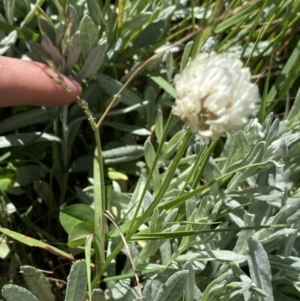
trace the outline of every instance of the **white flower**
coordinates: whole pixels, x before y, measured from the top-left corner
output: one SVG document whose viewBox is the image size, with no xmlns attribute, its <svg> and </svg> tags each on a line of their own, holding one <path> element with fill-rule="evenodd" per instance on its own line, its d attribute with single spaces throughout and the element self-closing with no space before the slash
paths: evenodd
<svg viewBox="0 0 300 301">
<path fill-rule="evenodd" d="M 180 117 L 182 121 L 188 124 L 192 131 L 196 132 L 203 137 L 207 137 L 218 138 L 224 131 L 227 132 L 241 128 L 247 121 L 248 117 L 254 108 L 255 104 L 259 97 L 258 89 L 256 85 L 250 82 L 251 74 L 248 68 L 243 68 L 243 64 L 239 59 L 231 57 L 225 54 L 212 53 L 201 53 L 192 61 L 187 66 L 180 75 L 176 75 L 174 79 L 175 87 L 177 94 L 177 98 L 172 113 Z"/>
</svg>

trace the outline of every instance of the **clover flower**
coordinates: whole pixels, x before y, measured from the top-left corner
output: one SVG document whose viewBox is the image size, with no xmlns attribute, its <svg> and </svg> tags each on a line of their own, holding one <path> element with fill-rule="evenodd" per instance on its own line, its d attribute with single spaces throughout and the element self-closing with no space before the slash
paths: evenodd
<svg viewBox="0 0 300 301">
<path fill-rule="evenodd" d="M 177 97 L 172 113 L 180 117 L 182 121 L 186 123 L 192 131 L 197 133 L 202 137 L 210 137 L 214 139 L 218 138 L 223 132 L 229 132 L 241 128 L 247 121 L 250 114 L 255 106 L 255 102 L 259 99 L 259 94 L 257 86 L 250 82 L 251 76 L 249 68 L 243 68 L 242 61 L 225 54 L 213 53 L 201 53 L 192 61 L 187 66 L 180 75 L 176 75 L 174 80 Z"/>
</svg>

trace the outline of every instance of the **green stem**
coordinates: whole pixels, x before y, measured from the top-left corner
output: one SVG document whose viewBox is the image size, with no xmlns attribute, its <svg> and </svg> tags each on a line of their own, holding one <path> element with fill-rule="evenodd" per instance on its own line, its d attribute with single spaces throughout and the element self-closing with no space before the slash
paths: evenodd
<svg viewBox="0 0 300 301">
<path fill-rule="evenodd" d="M 191 54 L 191 58 L 194 59 L 200 51 L 201 48 L 204 44 L 208 37 L 210 37 L 212 34 L 215 26 L 216 20 L 220 15 L 223 9 L 224 4 L 224 0 L 216 0 L 213 9 L 212 13 L 207 22 L 205 29 L 197 34 L 194 42 Z"/>
<path fill-rule="evenodd" d="M 153 201 L 143 214 L 136 220 L 133 217 L 132 221 L 135 222 L 130 228 L 126 236 L 127 242 L 131 238 L 142 224 L 147 220 L 159 203 L 163 197 L 168 188 L 170 183 L 173 178 L 174 173 L 181 159 L 192 136 L 192 133 L 188 130 L 185 135 L 177 153 L 170 166 L 168 170 L 162 186 L 159 192 Z M 121 241 L 112 252 L 102 266 L 99 275 L 96 276 L 92 283 L 92 286 L 95 286 L 104 272 L 106 270 L 110 263 L 121 250 L 123 246 L 123 242 Z M 151 175 L 149 174 L 147 181 L 151 180 Z M 138 207 L 135 212 L 139 212 Z M 143 200 L 143 195 L 140 199 Z M 164 141 L 164 139 L 161 140 Z M 147 185 L 144 186 L 147 187 Z"/>
<path fill-rule="evenodd" d="M 96 253 L 96 274 L 98 274 L 102 266 L 105 261 L 105 250 L 106 228 L 106 219 L 103 213 L 106 210 L 105 197 L 104 172 L 102 151 L 99 130 L 95 127 L 95 137 L 96 143 L 97 155 L 94 162 L 94 195 L 95 217 L 95 239 L 97 252 Z"/>
</svg>

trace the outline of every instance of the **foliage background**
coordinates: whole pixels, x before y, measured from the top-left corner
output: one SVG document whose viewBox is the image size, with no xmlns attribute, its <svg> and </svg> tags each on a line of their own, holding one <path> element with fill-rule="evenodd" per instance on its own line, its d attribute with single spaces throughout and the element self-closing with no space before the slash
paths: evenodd
<svg viewBox="0 0 300 301">
<path fill-rule="evenodd" d="M 65 291 L 65 283 L 71 265 L 70 256 L 92 262 L 87 268 L 90 297 L 102 274 L 101 288 L 107 293 L 94 290 L 94 299 L 105 297 L 112 300 L 133 300 L 140 295 L 128 251 L 136 265 L 144 300 L 289 300 L 299 300 L 299 237 L 298 233 L 300 209 L 299 192 L 299 118 L 300 96 L 296 96 L 299 85 L 300 53 L 299 30 L 299 1 L 186 1 L 170 0 L 156 1 L 140 0 L 130 1 L 26 0 L 22 1 L 4 0 L 0 5 L 0 50 L 3 55 L 47 62 L 58 74 L 63 73 L 82 81 L 83 96 L 97 122 L 102 117 L 99 129 L 104 166 L 100 177 L 98 161 L 94 162 L 95 132 L 86 116 L 85 102 L 62 108 L 13 107 L 0 109 L 0 138 L 1 242 L 0 246 L 1 266 L 0 286 L 10 283 L 26 286 L 41 300 L 49 300 L 33 291 L 26 278 L 33 270 L 23 267 L 24 278 L 19 272 L 20 266 L 32 266 L 46 272 L 53 290 L 47 298 L 74 300 Z M 263 137 L 256 132 L 251 121 L 244 130 L 220 139 L 209 147 L 193 138 L 177 118 L 168 116 L 176 95 L 172 85 L 172 78 L 200 51 L 228 51 L 239 55 L 251 69 L 261 90 L 262 100 L 255 113 L 263 127 Z M 103 203 L 126 236 L 128 249 L 124 248 L 120 236 L 110 220 L 107 227 L 99 228 L 99 220 L 104 210 Z M 85 239 L 94 236 L 99 239 L 103 234 L 107 236 L 105 257 L 101 251 L 101 240 Z M 29 247 L 21 234 L 29 237 Z M 79 262 L 74 270 L 83 268 Z M 111 103 L 110 112 L 104 112 Z"/>
</svg>

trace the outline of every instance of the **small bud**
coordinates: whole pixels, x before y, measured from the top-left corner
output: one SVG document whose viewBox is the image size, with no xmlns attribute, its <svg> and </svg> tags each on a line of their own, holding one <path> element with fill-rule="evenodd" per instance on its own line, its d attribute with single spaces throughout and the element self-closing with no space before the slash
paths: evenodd
<svg viewBox="0 0 300 301">
<path fill-rule="evenodd" d="M 263 128 L 261 124 L 259 123 L 257 118 L 254 119 L 250 121 L 249 130 L 250 134 L 254 136 L 260 136 L 262 138 L 264 137 Z"/>
</svg>

